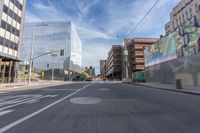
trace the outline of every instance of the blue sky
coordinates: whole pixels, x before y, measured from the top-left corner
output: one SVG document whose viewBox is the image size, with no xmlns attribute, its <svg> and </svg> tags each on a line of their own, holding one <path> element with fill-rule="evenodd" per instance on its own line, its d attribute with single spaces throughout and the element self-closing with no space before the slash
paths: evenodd
<svg viewBox="0 0 200 133">
<path fill-rule="evenodd" d="M 152 6 L 156 0 L 27 0 L 26 22 L 47 21 L 73 21 L 76 26 L 82 42 L 83 48 L 83 66 L 91 66 L 99 67 L 99 59 L 106 59 L 107 53 L 113 44 L 119 44 L 122 42 L 122 38 L 118 38 L 115 36 L 121 36 L 127 33 L 130 29 L 136 25 L 136 24 Z M 129 38 L 136 37 L 149 37 L 158 38 L 162 34 L 164 34 L 164 25 L 169 21 L 170 13 L 172 9 L 180 0 L 160 0 L 160 1 L 153 10 L 139 27 L 136 31 L 130 34 Z"/>
</svg>

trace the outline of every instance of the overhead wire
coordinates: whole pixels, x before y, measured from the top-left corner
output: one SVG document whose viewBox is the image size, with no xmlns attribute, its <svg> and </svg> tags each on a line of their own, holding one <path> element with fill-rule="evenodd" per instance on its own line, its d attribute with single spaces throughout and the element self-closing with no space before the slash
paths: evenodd
<svg viewBox="0 0 200 133">
<path fill-rule="evenodd" d="M 121 38 L 124 38 L 122 39 L 129 37 L 129 35 L 135 31 L 138 27 L 145 19 L 150 13 L 153 9 L 158 3 L 160 0 L 157 0 L 153 5 L 148 11 L 141 19 L 128 33 L 124 34 Z"/>
</svg>

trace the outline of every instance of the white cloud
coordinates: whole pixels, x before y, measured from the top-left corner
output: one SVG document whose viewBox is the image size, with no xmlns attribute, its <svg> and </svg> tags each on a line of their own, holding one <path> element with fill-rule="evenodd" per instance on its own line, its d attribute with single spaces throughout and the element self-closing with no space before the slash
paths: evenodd
<svg viewBox="0 0 200 133">
<path fill-rule="evenodd" d="M 121 31 L 125 29 L 127 29 L 126 33 L 124 34 L 128 33 L 128 30 L 132 29 L 141 19 L 153 5 L 154 4 L 156 0 L 137 0 L 135 1 L 130 2 L 132 3 L 127 3 L 122 6 L 117 6 L 116 4 L 118 3 L 112 4 L 114 3 L 106 5 L 106 9 L 108 9 L 108 13 L 110 14 L 110 20 L 107 25 L 108 29 L 107 28 L 107 32 L 116 34 Z M 164 25 L 169 19 L 169 14 L 171 10 L 167 10 L 171 8 L 169 8 L 170 5 L 172 9 L 180 0 L 161 0 L 155 7 L 152 11 L 145 19 L 142 23 L 137 29 L 135 33 L 147 32 L 148 30 L 152 30 L 158 28 L 162 30 L 160 31 L 164 31 Z"/>
<path fill-rule="evenodd" d="M 86 45 L 84 46 L 83 57 L 84 62 L 83 65 L 85 66 L 89 66 L 91 65 L 95 67 L 99 67 L 99 63 L 100 59 L 106 59 L 109 49 L 110 51 L 111 45 L 99 44 L 97 41 L 95 45 L 95 43 Z"/>
<path fill-rule="evenodd" d="M 56 7 L 53 3 L 49 1 L 49 2 L 45 4 L 38 2 L 40 3 L 33 3 L 33 7 L 35 8 L 37 12 L 32 12 L 28 10 L 26 16 L 26 22 L 37 21 L 56 21 L 54 20 L 59 21 L 70 20 L 70 17 L 65 13 L 59 10 L 59 7 Z"/>
<path fill-rule="evenodd" d="M 36 15 L 35 15 L 29 11 L 26 11 L 25 22 L 36 22 L 43 21 L 41 18 Z"/>
<path fill-rule="evenodd" d="M 77 31 L 78 29 L 80 33 L 82 38 L 87 39 L 85 40 L 95 39 L 93 38 L 97 39 L 101 38 L 102 39 L 113 39 L 113 36 L 105 34 L 105 33 L 100 32 L 86 28 L 82 27 L 77 27 Z"/>
<path fill-rule="evenodd" d="M 93 24 L 97 21 L 95 18 L 90 18 L 90 16 L 88 20 L 83 19 L 87 17 L 90 12 L 91 7 L 99 4 L 104 0 L 74 0 L 76 5 L 72 5 L 75 6 L 72 9 L 77 6 L 78 13 L 78 17 L 74 18 L 74 16 L 70 17 L 68 13 L 61 10 L 60 11 L 61 7 L 59 7 L 49 1 L 45 4 L 40 3 L 36 3 L 32 6 L 37 9 L 37 14 L 32 11 L 28 10 L 26 14 L 26 21 L 50 21 L 71 20 L 72 17 L 75 24 L 82 39 L 83 45 L 83 58 L 84 66 L 99 66 L 99 60 L 107 58 L 107 53 L 111 47 L 112 44 L 116 42 L 115 40 L 117 35 L 120 35 L 128 32 L 131 28 L 135 26 L 144 15 L 151 7 L 156 0 L 133 0 L 135 1 L 130 0 L 129 2 L 125 1 L 121 1 L 111 0 L 105 2 L 104 9 L 107 15 L 105 21 L 100 25 L 104 28 L 100 28 Z M 153 10 L 147 17 L 143 22 L 131 36 L 143 37 L 142 34 L 148 34 L 149 37 L 156 37 L 164 32 L 164 25 L 169 19 L 169 14 L 172 9 L 180 0 L 160 0 L 160 1 Z M 64 4 L 69 8 L 68 2 L 70 1 L 66 0 Z M 95 39 L 102 40 L 101 42 L 95 41 Z M 106 16 L 102 16 L 102 21 Z M 118 4 L 123 2 L 125 4 Z"/>
<path fill-rule="evenodd" d="M 96 4 L 100 2 L 102 0 L 82 0 L 80 1 L 76 1 L 77 7 L 78 5 L 79 10 L 81 13 L 82 14 L 87 14 L 90 8 L 91 7 Z"/>
</svg>

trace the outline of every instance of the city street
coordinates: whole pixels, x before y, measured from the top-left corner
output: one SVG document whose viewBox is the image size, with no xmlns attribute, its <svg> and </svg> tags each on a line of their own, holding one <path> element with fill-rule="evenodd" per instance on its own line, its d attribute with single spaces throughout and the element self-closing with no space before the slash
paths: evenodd
<svg viewBox="0 0 200 133">
<path fill-rule="evenodd" d="M 0 133 L 79 133 L 199 133 L 200 129 L 200 97 L 193 95 L 154 89 L 142 86 L 124 84 L 117 82 L 95 82 L 79 83 L 70 84 L 54 87 L 49 87 L 40 89 L 5 93 L 0 94 Z"/>
</svg>

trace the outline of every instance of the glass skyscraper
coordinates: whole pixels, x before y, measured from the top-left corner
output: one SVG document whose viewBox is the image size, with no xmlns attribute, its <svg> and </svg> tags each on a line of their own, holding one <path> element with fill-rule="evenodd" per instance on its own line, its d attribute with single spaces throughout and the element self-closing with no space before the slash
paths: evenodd
<svg viewBox="0 0 200 133">
<path fill-rule="evenodd" d="M 27 63 L 28 65 L 30 56 L 31 50 L 32 45 L 33 47 L 33 56 L 36 57 L 41 55 L 50 51 L 56 51 L 57 56 L 46 55 L 34 60 L 33 61 L 33 67 L 37 70 L 39 71 L 44 70 L 44 71 L 52 69 L 52 68 L 60 70 L 60 74 L 59 75 L 72 73 L 72 72 L 76 73 L 80 73 L 82 69 L 82 44 L 78 34 L 73 23 L 71 22 L 39 22 L 35 23 L 25 23 L 24 29 L 23 42 L 21 53 L 21 61 L 22 59 L 26 65 Z M 64 53 L 64 55 L 63 56 L 59 54 L 62 49 Z"/>
</svg>

